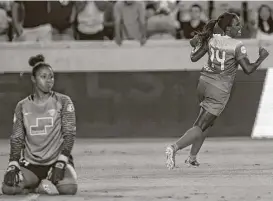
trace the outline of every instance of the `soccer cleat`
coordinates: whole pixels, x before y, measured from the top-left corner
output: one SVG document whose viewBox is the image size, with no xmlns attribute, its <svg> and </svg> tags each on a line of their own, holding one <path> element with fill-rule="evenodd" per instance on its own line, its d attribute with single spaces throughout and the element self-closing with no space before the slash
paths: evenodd
<svg viewBox="0 0 273 201">
<path fill-rule="evenodd" d="M 197 167 L 201 164 L 196 161 L 198 160 L 192 160 L 189 156 L 185 161 L 186 164 L 190 167 L 190 166 L 195 167 Z"/>
<path fill-rule="evenodd" d="M 40 194 L 53 195 L 57 195 L 59 194 L 57 189 L 55 185 L 53 184 L 49 180 L 43 179 L 45 180 L 42 180 L 38 187 L 34 190 L 34 193 Z"/>
<path fill-rule="evenodd" d="M 173 146 L 168 146 L 166 149 L 166 164 L 168 169 L 170 170 L 174 168 L 175 166 L 175 150 Z"/>
</svg>

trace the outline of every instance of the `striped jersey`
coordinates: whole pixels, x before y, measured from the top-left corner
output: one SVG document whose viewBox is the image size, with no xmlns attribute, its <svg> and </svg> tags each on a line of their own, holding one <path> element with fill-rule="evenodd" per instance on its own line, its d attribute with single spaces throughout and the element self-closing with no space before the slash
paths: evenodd
<svg viewBox="0 0 273 201">
<path fill-rule="evenodd" d="M 238 61 L 243 58 L 247 56 L 247 52 L 245 47 L 241 41 L 232 38 L 228 36 L 222 36 L 218 34 L 214 34 L 212 38 L 208 41 L 208 61 L 204 66 L 201 72 L 201 79 L 206 81 L 213 85 L 226 92 L 230 92 L 235 78 L 238 67 Z"/>
<path fill-rule="evenodd" d="M 57 161 L 60 154 L 62 154 L 68 157 L 70 156 L 73 145 L 76 132 L 76 120 L 73 102 L 71 100 L 68 96 L 56 92 L 52 92 L 51 96 L 43 103 L 35 103 L 33 95 L 29 96 L 18 103 L 15 110 L 13 128 L 12 134 L 10 139 L 11 143 L 10 161 L 19 161 L 22 152 L 25 160 L 34 165 L 50 165 Z"/>
</svg>

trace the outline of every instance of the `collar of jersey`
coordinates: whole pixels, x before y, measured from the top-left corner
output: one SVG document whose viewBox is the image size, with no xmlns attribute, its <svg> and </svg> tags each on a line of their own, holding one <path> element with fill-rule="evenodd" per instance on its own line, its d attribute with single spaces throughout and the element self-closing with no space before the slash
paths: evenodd
<svg viewBox="0 0 273 201">
<path fill-rule="evenodd" d="M 29 97 L 32 102 L 34 102 L 34 94 L 31 94 L 30 97 Z M 48 99 L 50 99 L 50 97 L 53 97 L 54 93 L 54 91 L 49 92 L 51 93 Z M 47 102 L 49 100 L 44 101 Z M 36 104 L 37 104 L 37 103 L 36 102 Z"/>
<path fill-rule="evenodd" d="M 212 34 L 215 36 L 220 36 L 226 38 L 232 38 L 230 36 L 218 34 Z"/>
</svg>

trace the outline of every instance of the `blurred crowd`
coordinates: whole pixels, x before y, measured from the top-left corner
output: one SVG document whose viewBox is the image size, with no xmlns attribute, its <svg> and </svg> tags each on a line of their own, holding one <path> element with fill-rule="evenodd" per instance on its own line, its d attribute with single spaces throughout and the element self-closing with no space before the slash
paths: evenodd
<svg viewBox="0 0 273 201">
<path fill-rule="evenodd" d="M 234 1 L 232 2 L 218 1 L 115 1 L 63 1 L 0 1 L 0 41 L 56 41 L 79 40 L 114 40 L 120 46 L 124 40 L 137 40 L 143 45 L 148 40 L 171 39 L 189 39 L 193 37 L 196 32 L 201 31 L 208 20 L 218 17 L 222 12 L 226 11 L 233 12 L 240 16 L 242 21 L 242 33 L 241 38 L 269 38 L 273 35 L 272 2 L 258 1 Z"/>
</svg>

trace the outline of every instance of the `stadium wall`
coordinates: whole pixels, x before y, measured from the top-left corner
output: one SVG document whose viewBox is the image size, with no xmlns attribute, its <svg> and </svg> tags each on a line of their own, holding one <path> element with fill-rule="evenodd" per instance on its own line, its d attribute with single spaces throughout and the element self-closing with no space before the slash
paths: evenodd
<svg viewBox="0 0 273 201">
<path fill-rule="evenodd" d="M 140 47 L 137 43 L 131 42 L 125 43 L 121 48 L 110 42 L 84 43 L 79 42 L 44 44 L 16 43 L 8 44 L 0 44 L 0 64 L 2 73 L 0 77 L 0 131 L 2 139 L 10 135 L 12 126 L 13 112 L 17 102 L 33 91 L 30 80 L 30 69 L 27 62 L 29 57 L 40 53 L 44 54 L 48 62 L 52 65 L 56 72 L 56 79 L 55 90 L 70 96 L 75 103 L 77 118 L 78 137 L 177 137 L 192 125 L 198 113 L 198 105 L 196 93 L 196 87 L 201 67 L 205 60 L 193 64 L 189 58 L 190 47 L 186 41 L 177 42 L 169 41 L 151 41 L 144 47 Z M 259 71 L 249 76 L 239 71 L 229 104 L 224 112 L 210 132 L 210 136 L 250 136 L 255 119 L 266 73 L 266 67 L 273 63 L 273 58 L 269 57 Z M 261 42 L 255 40 L 245 41 L 252 62 L 258 57 L 258 46 Z M 273 48 L 269 43 L 262 42 L 270 50 Z"/>
</svg>

